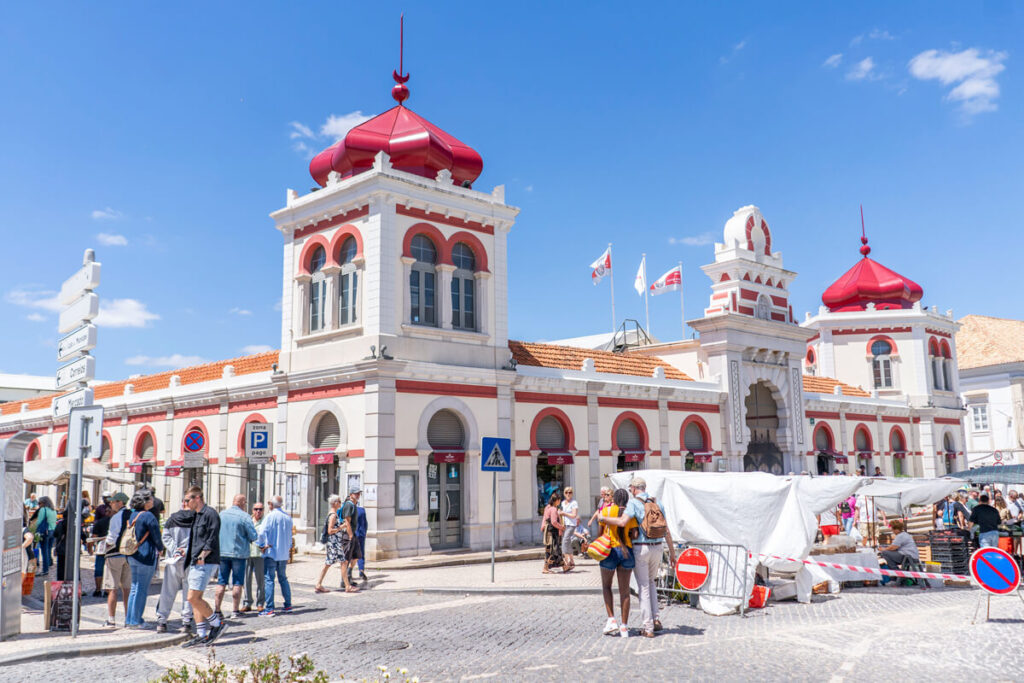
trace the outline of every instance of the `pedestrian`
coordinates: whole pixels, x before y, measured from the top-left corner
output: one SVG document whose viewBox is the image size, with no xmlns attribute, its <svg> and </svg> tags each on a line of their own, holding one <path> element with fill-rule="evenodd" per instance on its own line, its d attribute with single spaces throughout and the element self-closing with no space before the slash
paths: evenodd
<svg viewBox="0 0 1024 683">
<path fill-rule="evenodd" d="M 575 568 L 572 546 L 572 540 L 579 523 L 579 506 L 578 501 L 574 499 L 574 488 L 568 485 L 564 490 L 564 499 L 561 504 L 561 518 L 564 528 L 561 543 L 561 551 L 570 571 Z"/>
<path fill-rule="evenodd" d="M 113 511 L 108 502 L 109 495 L 103 505 L 97 506 L 94 515 L 95 519 L 90 529 L 89 538 L 94 550 L 94 589 L 92 593 L 93 598 L 103 596 L 102 585 L 102 579 L 104 571 L 106 547 L 106 537 L 109 530 L 110 520 Z"/>
<path fill-rule="evenodd" d="M 919 560 L 919 554 L 916 543 L 911 535 L 906 532 L 904 522 L 898 518 L 890 522 L 890 527 L 895 534 L 890 545 L 879 548 L 879 553 L 889 569 L 895 570 L 907 559 Z M 885 575 L 882 580 L 883 585 L 889 583 L 890 577 Z"/>
<path fill-rule="evenodd" d="M 293 523 L 291 517 L 283 508 L 283 500 L 281 496 L 275 496 L 272 501 L 273 508 L 268 515 L 259 534 L 258 543 L 263 552 L 264 560 L 265 607 L 258 616 L 273 617 L 278 611 L 286 613 L 292 610 L 290 585 L 286 575 L 286 569 L 292 543 Z M 275 575 L 280 584 L 284 607 L 275 611 L 274 592 Z"/>
<path fill-rule="evenodd" d="M 965 502 L 965 504 L 969 512 L 973 510 L 980 502 L 979 496 L 979 492 L 976 490 L 972 490 L 966 495 L 968 496 Z"/>
<path fill-rule="evenodd" d="M 232 506 L 220 513 L 220 568 L 218 574 L 218 583 L 215 593 L 215 605 L 214 610 L 220 618 L 224 618 L 221 609 L 222 603 L 229 581 L 232 585 L 232 619 L 241 617 L 240 606 L 241 596 L 245 580 L 246 564 L 250 549 L 250 544 L 257 539 L 257 532 L 251 518 L 245 511 L 246 499 L 244 494 L 239 494 L 234 497 Z"/>
<path fill-rule="evenodd" d="M 126 558 L 120 551 L 120 543 L 127 526 L 131 511 L 125 507 L 129 500 L 126 494 L 118 492 L 111 497 L 111 514 L 108 525 L 108 532 L 104 542 L 106 549 L 104 565 L 103 586 L 107 593 L 108 618 L 104 621 L 104 627 L 115 627 L 115 621 L 118 589 L 120 589 L 126 618 L 128 614 L 128 599 L 131 586 L 131 571 Z"/>
<path fill-rule="evenodd" d="M 861 464 L 858 468 L 858 476 L 859 476 L 863 477 L 867 475 L 865 465 Z"/>
<path fill-rule="evenodd" d="M 337 511 L 342 507 L 342 500 L 340 496 L 332 493 L 328 500 L 330 510 L 320 540 L 325 544 L 325 561 L 315 586 L 315 593 L 327 593 L 331 591 L 323 587 L 323 582 L 326 575 L 331 566 L 345 561 L 344 547 L 342 539 L 343 526 Z M 346 578 L 345 587 L 350 583 Z"/>
<path fill-rule="evenodd" d="M 356 533 L 358 522 L 358 504 L 361 493 L 359 485 L 355 484 L 350 486 L 348 498 L 342 506 L 339 514 L 342 526 L 341 536 L 342 538 L 343 558 L 341 567 L 342 571 L 344 591 L 349 594 L 359 592 L 358 588 L 352 585 L 351 578 L 351 569 L 353 564 L 362 557 Z"/>
<path fill-rule="evenodd" d="M 550 575 L 552 567 L 561 566 L 564 572 L 568 571 L 568 564 L 564 559 L 561 549 L 561 533 L 565 530 L 560 518 L 560 510 L 561 498 L 557 492 L 552 492 L 542 514 L 541 527 L 542 538 L 545 548 L 545 557 L 542 572 Z"/>
<path fill-rule="evenodd" d="M 103 491 L 101 494 L 101 503 L 97 505 L 94 511 L 94 517 L 98 519 L 109 516 L 110 512 L 110 504 L 111 491 Z M 93 533 L 92 536 L 98 536 L 98 534 Z"/>
<path fill-rule="evenodd" d="M 185 560 L 195 514 L 189 507 L 187 497 L 183 499 L 181 509 L 170 515 L 165 524 L 162 539 L 165 548 L 164 575 L 157 607 L 157 633 L 166 633 L 169 616 L 177 597 L 181 595 L 181 606 L 180 610 L 183 630 L 188 633 L 194 633 L 193 610 L 188 600 Z"/>
<path fill-rule="evenodd" d="M 877 530 L 879 525 L 886 526 L 887 520 L 884 511 L 876 506 L 873 500 L 869 501 L 866 499 L 856 504 L 856 509 L 857 527 L 860 533 L 862 546 L 874 546 L 877 542 Z"/>
<path fill-rule="evenodd" d="M 214 572 L 219 568 L 220 560 L 219 535 L 220 531 L 220 519 L 216 511 L 205 503 L 203 492 L 199 486 L 193 486 L 187 491 L 188 508 L 195 513 L 186 556 L 188 595 L 196 624 L 196 636 L 184 643 L 183 647 L 212 644 L 226 630 L 226 623 L 215 614 L 212 607 L 203 599 L 204 592 Z"/>
<path fill-rule="evenodd" d="M 840 504 L 841 520 L 845 534 L 850 535 L 852 531 L 856 516 L 857 498 L 852 494 Z"/>
<path fill-rule="evenodd" d="M 245 591 L 242 609 L 243 613 L 251 611 L 253 603 L 252 588 L 255 583 L 256 589 L 256 607 L 258 612 L 263 609 L 265 596 L 264 577 L 264 560 L 258 542 L 254 541 L 250 545 L 249 557 L 246 566 Z M 251 518 L 258 535 L 262 527 L 264 519 L 264 503 L 258 501 L 253 505 Z"/>
<path fill-rule="evenodd" d="M 599 500 L 597 508 L 591 517 L 588 522 L 588 527 L 592 526 L 605 509 L 612 505 L 612 489 L 607 486 L 600 487 Z"/>
<path fill-rule="evenodd" d="M 998 528 L 1001 522 L 999 510 L 989 504 L 989 494 L 980 494 L 978 503 L 971 512 L 968 522 L 973 525 L 977 523 L 979 534 L 979 547 L 998 547 L 999 532 Z"/>
<path fill-rule="evenodd" d="M 156 569 L 159 556 L 164 548 L 157 519 L 149 510 L 153 507 L 153 499 L 148 491 L 138 491 L 130 501 L 131 512 L 126 533 L 134 534 L 138 549 L 127 558 L 130 569 L 131 583 L 126 616 L 126 628 L 140 628 L 144 626 L 143 615 L 150 585 Z"/>
<path fill-rule="evenodd" d="M 368 579 L 365 573 L 365 543 L 368 531 L 368 525 L 366 511 L 364 507 L 357 505 L 356 509 L 357 513 L 356 524 L 356 537 L 359 549 L 359 554 L 357 562 L 360 580 L 366 583 Z M 352 565 L 350 563 L 348 572 L 351 584 Z"/>
<path fill-rule="evenodd" d="M 24 502 L 24 506 L 30 514 L 38 508 L 39 505 L 36 494 L 37 493 L 31 492 Z"/>
<path fill-rule="evenodd" d="M 875 466 L 874 471 L 874 472 L 871 477 L 884 477 L 884 475 L 881 470 L 879 466 Z"/>
<path fill-rule="evenodd" d="M 41 571 L 39 575 L 48 575 L 52 562 L 52 552 L 54 533 L 57 521 L 57 514 L 54 508 L 52 500 L 47 496 L 43 496 L 38 499 L 39 505 L 35 513 L 35 530 L 40 556 Z"/>
<path fill-rule="evenodd" d="M 620 516 L 629 503 L 629 495 L 625 489 L 617 489 L 612 495 L 612 504 L 603 508 L 597 518 L 601 525 L 601 534 L 608 532 L 610 553 L 600 564 L 603 596 L 608 619 L 603 631 L 604 635 L 614 635 L 617 631 L 620 637 L 625 638 L 629 636 L 628 621 L 630 609 L 630 575 L 635 566 L 635 557 L 632 547 L 631 534 L 637 525 L 635 518 L 628 518 L 624 526 L 617 525 Z M 621 624 L 615 621 L 612 590 L 612 580 L 614 576 L 617 580 L 620 603 Z"/>
</svg>

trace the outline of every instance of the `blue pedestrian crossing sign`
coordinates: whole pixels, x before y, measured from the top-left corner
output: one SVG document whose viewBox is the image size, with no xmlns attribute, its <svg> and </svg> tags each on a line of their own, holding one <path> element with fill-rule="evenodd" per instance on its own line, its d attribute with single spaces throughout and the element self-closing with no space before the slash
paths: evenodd
<svg viewBox="0 0 1024 683">
<path fill-rule="evenodd" d="M 484 437 L 482 441 L 482 471 L 487 472 L 509 472 L 511 468 L 511 439 L 507 438 Z"/>
</svg>

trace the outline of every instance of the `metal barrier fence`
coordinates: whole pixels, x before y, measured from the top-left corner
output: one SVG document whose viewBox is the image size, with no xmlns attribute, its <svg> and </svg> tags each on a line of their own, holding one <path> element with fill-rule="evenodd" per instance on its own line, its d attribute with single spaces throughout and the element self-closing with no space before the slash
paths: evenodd
<svg viewBox="0 0 1024 683">
<path fill-rule="evenodd" d="M 744 546 L 731 544 L 676 543 L 677 553 L 689 547 L 697 547 L 704 551 L 709 560 L 709 571 L 707 579 L 701 588 L 695 591 L 689 591 L 681 588 L 675 576 L 675 569 L 669 562 L 667 548 L 664 554 L 656 583 L 657 597 L 667 605 L 676 602 L 681 602 L 684 595 L 692 595 L 736 599 L 740 600 L 740 615 L 745 616 L 748 600 L 753 587 L 748 576 L 750 554 Z"/>
</svg>

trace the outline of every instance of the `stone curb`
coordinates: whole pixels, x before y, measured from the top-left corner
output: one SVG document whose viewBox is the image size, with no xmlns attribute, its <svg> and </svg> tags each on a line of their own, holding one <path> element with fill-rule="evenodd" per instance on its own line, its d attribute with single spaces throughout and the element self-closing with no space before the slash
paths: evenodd
<svg viewBox="0 0 1024 683">
<path fill-rule="evenodd" d="M 30 661 L 42 659 L 50 660 L 123 653 L 163 648 L 183 642 L 189 637 L 189 633 L 178 633 L 147 640 L 131 640 L 119 643 L 102 643 L 80 646 L 40 648 L 0 658 L 0 667 Z"/>
<path fill-rule="evenodd" d="M 420 588 L 413 588 L 395 589 L 387 592 L 450 595 L 454 594 L 463 595 L 543 595 L 552 596 L 601 594 L 603 588 L 568 587 L 564 588 L 548 587 L 529 588 L 525 587 L 424 587 Z"/>
<path fill-rule="evenodd" d="M 373 565 L 372 571 L 377 572 L 400 571 L 434 568 L 486 564 L 490 564 L 490 557 L 480 558 L 468 557 L 464 558 L 456 555 L 448 557 L 444 556 L 433 558 L 429 556 L 421 562 L 400 566 L 385 566 Z M 526 552 L 516 555 L 496 555 L 495 563 L 542 560 L 545 556 L 542 548 L 534 552 Z"/>
</svg>

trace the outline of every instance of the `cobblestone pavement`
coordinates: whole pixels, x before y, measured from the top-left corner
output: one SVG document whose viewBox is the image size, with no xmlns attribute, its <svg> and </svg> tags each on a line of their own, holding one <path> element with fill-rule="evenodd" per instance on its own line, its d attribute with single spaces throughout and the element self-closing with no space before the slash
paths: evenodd
<svg viewBox="0 0 1024 683">
<path fill-rule="evenodd" d="M 1024 676 L 1024 604 L 1015 597 L 992 598 L 992 620 L 985 624 L 983 604 L 977 625 L 970 625 L 980 592 L 966 589 L 867 588 L 847 591 L 838 596 L 815 596 L 813 604 L 776 603 L 747 617 L 709 617 L 694 609 L 676 605 L 661 614 L 667 631 L 655 639 L 606 637 L 599 634 L 605 618 L 600 596 L 426 595 L 368 590 L 358 594 L 315 594 L 307 585 L 297 584 L 294 597 L 295 613 L 269 619 L 250 616 L 233 623 L 216 648 L 215 657 L 231 665 L 241 665 L 257 654 L 306 652 L 335 678 L 375 677 L 378 664 L 407 668 L 423 680 L 581 680 L 589 678 L 638 676 L 650 680 L 704 679 L 747 680 L 845 680 L 892 679 L 913 681 L 966 676 L 1016 681 Z M 50 680 L 57 671 L 65 681 L 107 681 L 115 671 L 115 680 L 142 681 L 156 678 L 169 666 L 206 661 L 209 652 L 171 648 L 131 654 L 17 665 L 18 680 Z M 634 611 L 630 624 L 637 627 L 639 614 Z"/>
</svg>

